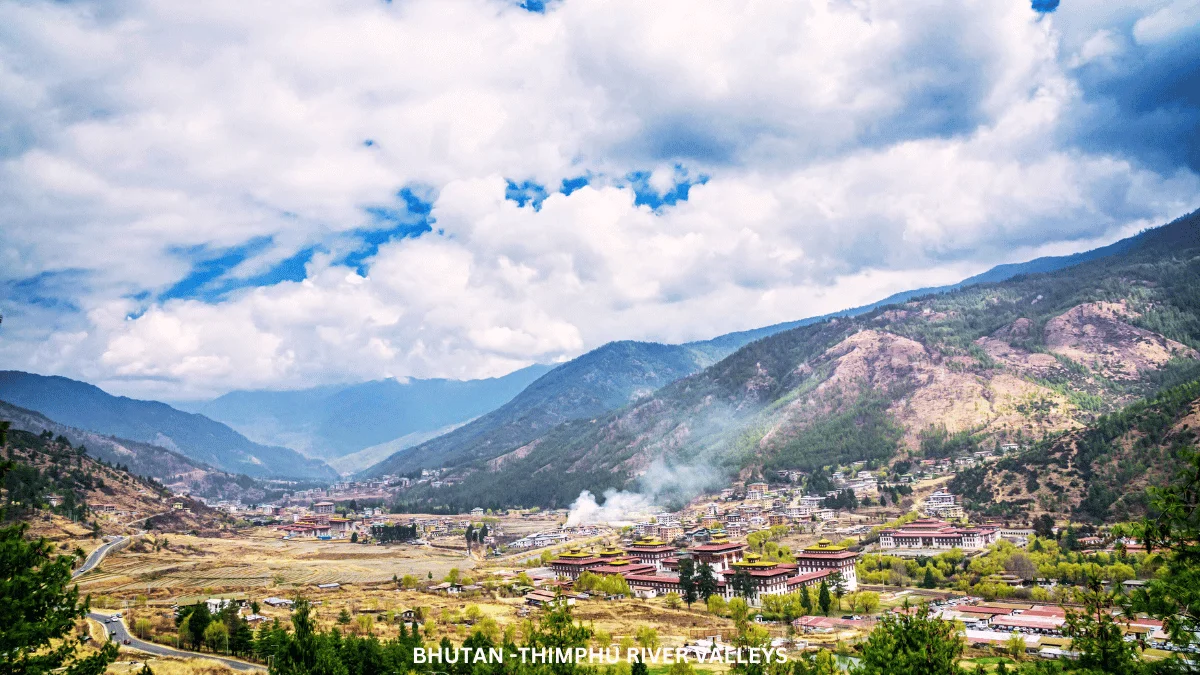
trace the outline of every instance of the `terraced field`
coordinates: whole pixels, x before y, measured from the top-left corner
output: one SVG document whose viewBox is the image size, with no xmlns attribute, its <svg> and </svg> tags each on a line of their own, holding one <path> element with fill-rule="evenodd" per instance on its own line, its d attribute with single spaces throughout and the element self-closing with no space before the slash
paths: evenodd
<svg viewBox="0 0 1200 675">
<path fill-rule="evenodd" d="M 125 551 L 109 556 L 97 570 L 81 579 L 82 592 L 123 597 L 143 594 L 155 598 L 174 597 L 202 590 L 225 592 L 237 590 L 278 589 L 280 594 L 320 584 L 366 585 L 390 582 L 394 576 L 413 574 L 425 579 L 430 574 L 439 579 L 451 568 L 470 570 L 474 564 L 461 553 L 430 548 L 369 546 L 345 543 L 283 540 L 272 530 L 259 530 L 237 540 L 171 535 L 158 550 Z"/>
</svg>

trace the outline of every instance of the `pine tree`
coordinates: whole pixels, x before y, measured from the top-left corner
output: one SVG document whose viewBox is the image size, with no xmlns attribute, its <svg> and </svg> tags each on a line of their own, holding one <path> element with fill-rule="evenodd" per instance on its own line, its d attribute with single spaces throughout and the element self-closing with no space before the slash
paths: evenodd
<svg viewBox="0 0 1200 675">
<path fill-rule="evenodd" d="M 825 581 L 822 581 L 819 590 L 818 603 L 821 610 L 824 615 L 827 616 L 832 605 L 832 600 L 828 586 Z"/>
<path fill-rule="evenodd" d="M 697 590 L 700 598 L 707 602 L 710 597 L 718 593 L 719 587 L 712 567 L 707 563 L 701 563 L 698 568 L 697 581 Z"/>
<path fill-rule="evenodd" d="M 639 656 L 631 667 L 631 675 L 649 675 L 649 670 L 647 666 Z"/>
<path fill-rule="evenodd" d="M 922 587 L 928 589 L 932 589 L 936 587 L 936 583 L 931 566 L 927 565 L 925 571 Z"/>
<path fill-rule="evenodd" d="M 811 615 L 813 610 L 813 603 L 808 586 L 802 586 L 800 593 L 800 602 L 805 614 L 807 615 Z"/>
<path fill-rule="evenodd" d="M 683 600 L 689 609 L 698 597 L 697 581 L 695 577 L 695 562 L 689 558 L 684 558 L 679 565 L 679 582 Z"/>
</svg>

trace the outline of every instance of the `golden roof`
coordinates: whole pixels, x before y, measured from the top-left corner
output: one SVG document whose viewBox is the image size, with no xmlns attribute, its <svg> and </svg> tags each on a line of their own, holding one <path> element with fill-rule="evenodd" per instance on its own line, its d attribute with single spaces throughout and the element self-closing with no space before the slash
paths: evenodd
<svg viewBox="0 0 1200 675">
<path fill-rule="evenodd" d="M 580 559 L 593 557 L 590 552 L 583 551 L 580 546 L 571 546 L 567 552 L 559 554 L 558 558 L 576 558 Z"/>
<path fill-rule="evenodd" d="M 633 543 L 632 546 L 664 546 L 668 544 L 654 537 L 642 537 Z"/>
<path fill-rule="evenodd" d="M 821 538 L 816 544 L 806 547 L 804 550 L 808 552 L 817 552 L 828 551 L 833 552 L 846 550 L 845 546 L 836 545 L 826 538 Z"/>
<path fill-rule="evenodd" d="M 771 568 L 777 566 L 776 562 L 762 560 L 762 555 L 755 553 L 747 553 L 742 561 L 732 563 L 733 566 L 743 568 Z"/>
</svg>

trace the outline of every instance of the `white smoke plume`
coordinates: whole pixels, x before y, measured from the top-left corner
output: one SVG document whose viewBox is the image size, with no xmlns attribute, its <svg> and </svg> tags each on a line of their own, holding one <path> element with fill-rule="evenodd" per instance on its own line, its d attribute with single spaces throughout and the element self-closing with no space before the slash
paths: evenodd
<svg viewBox="0 0 1200 675">
<path fill-rule="evenodd" d="M 599 503 L 594 494 L 584 489 L 572 504 L 566 523 L 568 527 L 597 524 L 626 525 L 642 520 L 663 509 L 666 503 L 687 499 L 722 482 L 726 475 L 719 469 L 707 464 L 683 465 L 669 465 L 657 459 L 637 480 L 639 488 L 637 492 L 608 489 L 603 494 L 603 504 Z"/>
</svg>

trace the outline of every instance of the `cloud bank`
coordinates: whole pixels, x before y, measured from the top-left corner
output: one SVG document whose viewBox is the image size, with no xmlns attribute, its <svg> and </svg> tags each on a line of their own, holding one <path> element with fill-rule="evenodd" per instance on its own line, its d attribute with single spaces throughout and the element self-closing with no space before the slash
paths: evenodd
<svg viewBox="0 0 1200 675">
<path fill-rule="evenodd" d="M 481 377 L 574 356 L 612 339 L 689 340 L 854 306 L 912 287 L 956 281 L 994 264 L 1100 245 L 1199 207 L 1200 17 L 1190 1 L 1033 3 L 810 0 L 792 3 L 706 3 L 564 0 L 535 11 L 497 0 L 163 4 L 128 0 L 119 2 L 16 2 L 0 5 L 0 276 L 5 317 L 0 352 L 4 366 L 85 378 L 122 393 L 183 398 L 240 388 L 285 387 L 393 376 Z"/>
</svg>

